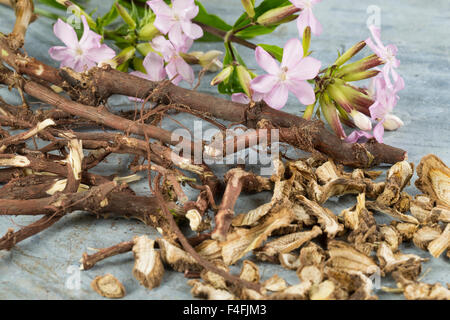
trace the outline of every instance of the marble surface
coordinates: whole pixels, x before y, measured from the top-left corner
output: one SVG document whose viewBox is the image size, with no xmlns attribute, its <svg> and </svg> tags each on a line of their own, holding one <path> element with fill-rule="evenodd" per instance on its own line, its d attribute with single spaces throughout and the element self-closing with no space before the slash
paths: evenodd
<svg viewBox="0 0 450 320">
<path fill-rule="evenodd" d="M 313 37 L 312 48 L 315 57 L 321 60 L 324 65 L 332 63 L 336 57 L 336 49 L 348 48 L 358 41 L 366 39 L 370 34 L 366 26 L 368 6 L 377 6 L 381 11 L 382 36 L 384 43 L 395 43 L 399 49 L 398 57 L 401 61 L 399 72 L 405 79 L 406 87 L 400 94 L 401 99 L 394 113 L 405 121 L 405 126 L 396 132 L 390 132 L 385 135 L 385 143 L 408 150 L 409 160 L 417 164 L 424 155 L 431 153 L 438 155 L 445 163 L 450 164 L 450 135 L 449 118 L 450 90 L 449 56 L 450 4 L 447 0 L 436 0 L 425 3 L 419 0 L 364 0 L 356 1 L 326 0 L 315 6 L 315 14 L 322 24 L 325 32 L 319 37 Z M 133 257 L 130 252 L 105 260 L 89 271 L 78 272 L 79 263 L 82 253 L 92 248 L 100 248 L 110 246 L 120 241 L 130 240 L 134 235 L 146 234 L 153 238 L 158 236 L 157 232 L 136 221 L 120 220 L 99 220 L 82 212 L 76 212 L 66 217 L 47 230 L 19 244 L 10 252 L 0 252 L 0 299 L 97 299 L 101 298 L 90 288 L 90 281 L 100 274 L 113 273 L 124 285 L 127 292 L 125 299 L 192 299 L 186 280 L 182 274 L 166 271 L 161 286 L 150 291 L 139 285 L 132 275 Z M 49 47 L 60 44 L 51 31 L 51 21 L 42 17 L 32 25 L 27 34 L 25 49 L 31 55 L 47 63 L 58 66 L 47 54 Z M 204 0 L 204 5 L 210 12 L 214 12 L 231 24 L 241 11 L 240 0 Z M 448 259 L 442 257 L 423 264 L 424 270 L 432 269 L 422 280 L 431 283 L 438 281 L 444 284 L 450 282 L 449 265 Z M 289 39 L 297 36 L 295 22 L 275 30 L 273 34 L 252 40 L 256 43 L 271 43 L 281 46 Z M 245 195 L 239 198 L 235 212 L 245 212 L 268 201 L 272 195 L 267 192 L 254 195 Z M 128 156 L 108 157 L 108 163 L 97 173 L 125 175 L 127 171 Z M 274 265 L 259 263 L 263 280 L 277 273 L 291 284 L 300 282 L 294 272 L 287 272 Z M 36 218 L 12 217 L 0 217 L 0 234 L 4 234 L 9 227 L 17 228 L 31 222 Z M 0 32 L 7 33 L 11 30 L 14 18 L 11 10 L 0 5 Z M 354 203 L 354 197 L 348 196 L 331 200 L 326 205 L 336 214 Z M 300 115 L 304 107 L 291 97 L 284 110 Z M 259 70 L 249 49 L 238 47 L 249 67 Z M 0 94 L 9 103 L 20 103 L 19 96 L 3 87 Z M 195 50 L 224 49 L 221 43 L 201 43 L 193 45 Z M 109 105 L 117 109 L 130 107 L 126 98 L 112 98 Z M 90 0 L 89 10 L 98 7 L 98 12 L 105 12 L 110 2 Z M 218 95 L 216 90 L 208 85 L 213 75 L 206 75 L 199 90 Z M 132 185 L 138 194 L 149 194 L 148 186 L 144 180 Z M 430 258 L 426 252 L 418 250 L 412 245 L 403 245 L 401 250 Z M 404 296 L 375 291 L 381 299 L 400 299 Z M 215 165 L 214 169 L 220 176 L 232 166 Z M 193 119 L 186 116 L 177 118 L 189 126 Z M 377 213 L 377 221 L 388 224 L 389 219 Z M 394 286 L 392 279 L 388 278 L 382 280 L 382 285 Z M 165 121 L 164 128 L 175 129 L 173 122 Z M 419 192 L 411 185 L 406 190 L 413 195 Z M 189 196 L 194 198 L 196 194 L 193 190 L 186 190 Z M 239 264 L 231 269 L 238 273 Z"/>
</svg>

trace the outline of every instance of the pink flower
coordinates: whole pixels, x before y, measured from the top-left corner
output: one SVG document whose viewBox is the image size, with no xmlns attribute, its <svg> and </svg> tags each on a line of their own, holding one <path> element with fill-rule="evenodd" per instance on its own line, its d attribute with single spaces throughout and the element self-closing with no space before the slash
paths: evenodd
<svg viewBox="0 0 450 320">
<path fill-rule="evenodd" d="M 386 46 L 385 47 L 381 41 L 380 33 L 380 29 L 372 25 L 369 28 L 369 29 L 375 42 L 375 44 L 370 37 L 365 41 L 368 46 L 372 49 L 377 56 L 384 60 L 385 64 L 382 70 L 383 75 L 386 83 L 389 88 L 393 88 L 395 85 L 399 90 L 403 89 L 404 85 L 403 79 L 401 78 L 395 70 L 400 64 L 400 61 L 396 57 L 397 52 L 398 50 L 396 46 L 392 44 Z M 395 83 L 393 86 L 390 77 L 391 76 Z"/>
<path fill-rule="evenodd" d="M 251 101 L 258 102 L 262 100 L 264 96 L 264 94 L 253 92 L 252 97 L 252 99 L 251 99 L 244 93 L 235 93 L 231 95 L 231 99 L 234 103 L 235 102 L 243 104 L 249 104 Z"/>
<path fill-rule="evenodd" d="M 172 7 L 170 7 L 162 0 L 153 0 L 147 2 L 147 3 L 156 15 L 154 25 L 158 30 L 164 34 L 168 34 L 169 39 L 174 43 L 181 44 L 183 41 L 182 35 L 184 34 L 191 39 L 196 39 L 203 36 L 203 30 L 198 26 L 190 21 L 198 14 L 199 8 L 195 5 L 194 0 L 172 0 Z"/>
<path fill-rule="evenodd" d="M 64 22 L 60 19 L 54 24 L 54 34 L 67 46 L 56 46 L 49 49 L 49 53 L 53 60 L 61 61 L 60 67 L 69 67 L 78 72 L 82 72 L 95 66 L 100 62 L 112 59 L 115 55 L 115 51 L 106 45 L 101 43 L 101 36 L 90 30 L 86 20 L 85 16 L 81 16 L 84 28 L 83 34 L 79 42 L 77 36 L 77 35 L 72 26 Z"/>
<path fill-rule="evenodd" d="M 285 43 L 281 65 L 268 53 L 262 47 L 257 47 L 255 51 L 256 62 L 269 74 L 259 76 L 253 79 L 251 83 L 252 90 L 256 93 L 264 94 L 263 100 L 271 107 L 276 109 L 280 109 L 286 104 L 288 97 L 288 92 L 291 91 L 297 98 L 302 103 L 306 105 L 312 104 L 315 100 L 315 93 L 313 88 L 306 80 L 312 79 L 316 77 L 319 71 L 321 65 L 320 61 L 311 57 L 303 57 L 303 49 L 300 40 L 296 39 L 292 39 Z"/>
<path fill-rule="evenodd" d="M 180 53 L 186 53 L 192 45 L 193 40 L 184 36 L 183 37 L 184 41 L 180 44 L 173 43 L 162 36 L 159 36 L 154 38 L 151 44 L 153 49 L 161 53 L 166 63 L 165 70 L 169 78 L 174 84 L 178 84 L 182 80 L 184 80 L 191 84 L 193 83 L 195 78 L 194 73 L 190 65 L 186 63 L 184 59 L 180 55 Z"/>
<path fill-rule="evenodd" d="M 297 25 L 300 37 L 302 37 L 305 29 L 308 25 L 311 29 L 311 32 L 315 35 L 320 35 L 322 31 L 322 27 L 319 21 L 315 17 L 312 10 L 313 5 L 322 1 L 320 0 L 290 0 L 291 3 L 296 7 L 302 10 L 297 19 Z"/>
<path fill-rule="evenodd" d="M 138 71 L 134 71 L 130 73 L 135 76 L 153 81 L 159 81 L 164 80 L 166 76 L 166 72 L 164 66 L 164 59 L 158 54 L 154 52 L 149 52 L 145 58 L 144 57 L 143 65 L 147 73 L 145 73 Z M 133 101 L 143 102 L 143 100 L 132 97 L 128 98 Z"/>
</svg>

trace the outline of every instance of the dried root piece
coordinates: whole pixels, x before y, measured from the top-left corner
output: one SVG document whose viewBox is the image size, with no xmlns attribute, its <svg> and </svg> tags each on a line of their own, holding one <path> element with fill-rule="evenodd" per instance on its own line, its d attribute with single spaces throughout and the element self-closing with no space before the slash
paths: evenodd
<svg viewBox="0 0 450 320">
<path fill-rule="evenodd" d="M 389 273 L 393 271 L 398 268 L 398 267 L 407 263 L 412 264 L 420 264 L 420 263 L 428 260 L 429 259 L 424 259 L 416 255 L 412 254 L 404 254 L 400 252 L 396 253 L 393 253 L 389 246 L 385 242 L 381 242 L 378 249 L 377 254 L 380 264 L 381 271 L 385 274 Z"/>
<path fill-rule="evenodd" d="M 348 194 L 359 194 L 365 191 L 366 187 L 365 183 L 351 179 L 345 178 L 339 178 L 329 182 L 320 189 L 320 191 L 315 194 L 315 200 L 320 204 L 324 203 L 330 198 L 334 196 L 340 196 Z"/>
<path fill-rule="evenodd" d="M 376 200 L 377 203 L 383 206 L 390 206 L 396 203 L 400 198 L 401 192 L 403 189 L 409 182 L 413 174 L 413 169 L 414 165 L 405 161 L 401 161 L 392 166 L 389 170 L 387 174 L 385 187 L 383 193 L 378 196 Z"/>
<path fill-rule="evenodd" d="M 346 243 L 341 241 L 334 240 L 329 243 L 328 248 L 328 254 L 330 258 L 326 261 L 326 265 L 333 268 L 347 270 L 359 271 L 365 274 L 374 274 L 377 270 L 377 266 L 373 260 L 368 256 L 357 250 L 352 246 Z"/>
<path fill-rule="evenodd" d="M 277 275 L 276 273 L 275 275 L 263 282 L 262 285 L 265 290 L 275 292 L 279 292 L 284 290 L 287 288 L 287 284 L 285 280 Z"/>
<path fill-rule="evenodd" d="M 222 248 L 219 241 L 210 239 L 202 241 L 199 245 L 198 244 L 195 248 L 196 251 L 202 256 L 208 260 L 213 260 L 218 259 L 222 257 Z"/>
<path fill-rule="evenodd" d="M 336 300 L 340 298 L 341 297 L 340 290 L 338 290 L 337 286 L 333 281 L 329 280 L 326 280 L 318 284 L 316 284 L 312 286 L 309 294 L 310 298 L 310 300 Z"/>
<path fill-rule="evenodd" d="M 191 293 L 194 297 L 210 300 L 234 300 L 235 296 L 231 293 L 226 290 L 214 288 L 212 285 L 202 283 L 201 281 L 196 279 L 197 280 L 188 280 L 188 285 L 192 286 Z"/>
<path fill-rule="evenodd" d="M 200 276 L 207 284 L 212 286 L 216 289 L 220 289 L 227 290 L 227 285 L 225 279 L 216 273 L 213 272 L 206 269 L 203 269 L 200 274 Z M 211 262 L 216 266 L 216 267 L 225 271 L 225 272 L 229 272 L 229 268 L 220 260 L 218 259 Z"/>
<path fill-rule="evenodd" d="M 428 248 L 428 250 L 433 257 L 438 258 L 443 252 L 449 248 L 450 248 L 450 224 L 447 224 L 444 230 L 441 235 L 429 243 Z"/>
<path fill-rule="evenodd" d="M 316 244 L 312 242 L 309 243 L 309 244 L 301 249 L 299 259 L 302 266 L 314 265 L 317 266 L 321 265 L 325 260 L 326 256 L 325 255 L 325 251 L 320 247 Z"/>
<path fill-rule="evenodd" d="M 185 272 L 185 270 L 194 271 L 201 271 L 202 268 L 198 262 L 189 254 L 182 249 L 172 244 L 168 241 L 160 238 L 155 240 L 158 244 L 160 249 L 162 259 L 164 263 L 172 267 L 173 270 L 180 272 Z"/>
<path fill-rule="evenodd" d="M 107 274 L 102 276 L 98 276 L 91 282 L 91 286 L 93 290 L 102 296 L 108 298 L 120 298 L 124 297 L 126 293 L 124 287 L 120 281 L 111 274 Z"/>
<path fill-rule="evenodd" d="M 380 226 L 380 240 L 384 241 L 394 253 L 395 252 L 399 249 L 398 248 L 402 241 L 402 238 L 398 231 L 394 227 L 385 225 L 381 225 L 383 226 Z"/>
<path fill-rule="evenodd" d="M 305 300 L 309 299 L 309 293 L 311 289 L 312 285 L 312 283 L 308 281 L 306 281 L 296 285 L 290 286 L 283 290 L 275 293 L 269 296 L 269 299 L 274 300 Z"/>
<path fill-rule="evenodd" d="M 273 241 L 267 243 L 262 247 L 255 250 L 255 254 L 260 260 L 265 261 L 270 261 L 274 262 L 278 261 L 278 255 L 281 254 L 288 253 L 300 247 L 305 243 L 322 234 L 322 230 L 318 226 L 314 226 L 312 230 L 308 231 L 299 232 L 288 234 L 277 239 Z"/>
<path fill-rule="evenodd" d="M 164 268 L 161 259 L 160 253 L 154 249 L 155 241 L 148 238 L 146 235 L 134 237 L 134 245 L 132 250 L 135 257 L 135 264 L 132 272 L 134 277 L 145 287 L 149 289 L 152 289 L 160 285 L 164 274 Z"/>
<path fill-rule="evenodd" d="M 281 208 L 279 211 L 271 213 L 265 220 L 263 223 L 249 229 L 245 228 L 235 228 L 233 232 L 228 234 L 227 241 L 222 243 L 222 255 L 224 262 L 228 265 L 233 264 L 241 258 L 247 253 L 257 248 L 271 235 L 272 231 L 280 228 L 289 225 L 294 218 L 292 210 L 287 208 Z"/>
<path fill-rule="evenodd" d="M 405 242 L 411 241 L 415 233 L 419 227 L 419 225 L 414 223 L 405 223 L 396 221 L 392 221 L 391 224 L 399 233 L 402 238 L 402 241 Z"/>
<path fill-rule="evenodd" d="M 446 223 L 450 223 L 450 208 L 443 206 L 442 206 L 439 205 L 432 209 L 431 215 L 436 217 L 437 220 Z"/>
<path fill-rule="evenodd" d="M 419 195 L 415 197 L 415 198 L 411 203 L 410 208 L 411 214 L 422 224 L 431 222 L 436 220 L 437 216 L 432 214 L 433 205 L 433 201 L 427 196 L 423 195 Z"/>
<path fill-rule="evenodd" d="M 415 182 L 416 187 L 429 196 L 439 204 L 450 208 L 450 170 L 443 162 L 443 161 L 436 156 L 431 154 L 422 158 L 417 168 L 417 174 L 419 178 Z"/>
<path fill-rule="evenodd" d="M 305 208 L 306 212 L 311 215 L 316 217 L 322 229 L 327 235 L 331 239 L 335 237 L 337 233 L 343 230 L 344 226 L 338 222 L 337 217 L 328 209 L 321 206 L 315 202 L 309 200 L 305 197 L 301 195 L 296 197 L 296 201 Z"/>
<path fill-rule="evenodd" d="M 329 160 L 317 168 L 315 171 L 316 176 L 319 183 L 324 184 L 337 179 L 341 177 L 341 173 L 336 166 L 332 160 Z"/>
<path fill-rule="evenodd" d="M 409 284 L 404 287 L 404 295 L 406 299 L 411 300 L 450 300 L 450 289 L 446 288 L 439 283 L 433 284 L 429 284 L 418 282 L 413 283 Z"/>
<path fill-rule="evenodd" d="M 323 279 L 323 271 L 321 266 L 311 265 L 306 265 L 308 266 L 303 266 L 297 269 L 296 273 L 299 278 L 302 282 L 305 281 L 309 281 L 314 284 L 319 284 Z"/>
<path fill-rule="evenodd" d="M 406 222 L 414 224 L 419 224 L 419 222 L 415 217 L 408 215 L 405 214 L 397 210 L 396 209 L 380 203 L 376 201 L 368 201 L 367 203 L 366 201 L 367 208 L 370 210 L 377 211 L 388 215 L 392 217 L 393 218 Z"/>
<path fill-rule="evenodd" d="M 362 193 L 357 196 L 357 204 L 351 208 L 347 209 L 344 209 L 341 213 L 342 218 L 344 219 L 344 223 L 345 227 L 351 230 L 355 230 L 359 228 L 360 220 L 360 216 L 362 211 L 365 210 L 365 195 L 366 194 Z"/>
<path fill-rule="evenodd" d="M 373 288 L 373 284 L 372 280 L 361 272 L 357 271 L 348 271 L 331 268 L 326 267 L 324 271 L 325 275 L 331 280 L 338 284 L 340 288 L 345 291 L 348 295 L 348 300 L 375 300 L 379 298 L 372 292 Z"/>
<path fill-rule="evenodd" d="M 430 243 L 441 235 L 442 231 L 439 225 L 435 225 L 431 226 L 425 226 L 421 228 L 414 234 L 413 239 L 415 246 L 423 250 L 427 250 Z"/>
<path fill-rule="evenodd" d="M 394 204 L 394 208 L 400 212 L 404 213 L 410 210 L 412 198 L 409 194 L 405 192 L 401 192 L 399 200 Z"/>
<path fill-rule="evenodd" d="M 249 282 L 253 282 L 257 283 L 261 280 L 260 279 L 259 269 L 257 265 L 251 261 L 247 260 L 245 260 L 244 259 L 242 268 L 240 274 L 240 278 Z"/>
<path fill-rule="evenodd" d="M 287 253 L 283 254 L 279 254 L 278 259 L 279 257 L 279 262 L 283 268 L 290 270 L 296 270 L 301 266 L 300 262 L 299 255 L 292 253 Z M 256 258 L 259 258 L 258 254 Z"/>
</svg>

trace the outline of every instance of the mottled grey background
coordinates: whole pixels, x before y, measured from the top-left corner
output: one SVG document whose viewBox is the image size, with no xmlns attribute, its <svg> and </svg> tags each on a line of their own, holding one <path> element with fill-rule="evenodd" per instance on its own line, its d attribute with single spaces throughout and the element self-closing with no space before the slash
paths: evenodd
<svg viewBox="0 0 450 320">
<path fill-rule="evenodd" d="M 371 5 L 377 5 L 381 10 L 382 39 L 385 44 L 394 43 L 399 47 L 398 57 L 402 61 L 399 71 L 406 81 L 406 88 L 400 92 L 401 99 L 395 111 L 405 122 L 405 126 L 396 132 L 386 133 L 384 142 L 407 150 L 411 161 L 417 165 L 423 155 L 434 153 L 450 165 L 449 93 L 449 54 L 450 4 L 448 0 L 437 0 L 426 2 L 419 0 L 378 1 L 374 0 L 345 1 L 339 0 L 324 0 L 314 8 L 317 18 L 321 21 L 324 31 L 320 37 L 313 37 L 312 48 L 313 56 L 321 60 L 324 65 L 331 63 L 336 59 L 336 50 L 346 48 L 370 35 L 365 23 L 368 17 L 366 10 Z M 0 299 L 100 299 L 98 295 L 92 291 L 89 284 L 95 276 L 112 272 L 124 285 L 127 292 L 126 299 L 191 299 L 190 288 L 182 274 L 166 271 L 162 285 L 150 291 L 139 285 L 132 275 L 133 258 L 131 253 L 113 257 L 80 274 L 81 290 L 73 290 L 67 285 L 76 275 L 72 272 L 78 268 L 81 255 L 90 248 L 106 247 L 121 241 L 129 240 L 136 234 L 146 234 L 153 238 L 159 236 L 155 231 L 136 221 L 121 220 L 99 220 L 80 211 L 69 215 L 49 229 L 21 243 L 10 252 L 0 252 Z M 61 44 L 52 32 L 52 21 L 42 17 L 32 25 L 27 34 L 25 49 L 32 56 L 57 67 L 47 54 L 49 47 Z M 240 0 L 203 0 L 208 11 L 215 13 L 231 24 L 242 11 Z M 424 263 L 424 270 L 432 269 L 422 280 L 431 283 L 438 281 L 444 284 L 450 282 L 448 260 L 442 257 Z M 271 35 L 252 40 L 256 43 L 268 43 L 282 46 L 289 39 L 298 35 L 295 23 L 280 27 Z M 271 193 L 241 196 L 236 208 L 236 212 L 244 212 L 270 200 Z M 101 173 L 126 175 L 129 156 L 109 158 Z M 291 284 L 299 282 L 294 272 L 287 272 L 273 265 L 259 263 L 264 280 L 277 272 Z M 16 229 L 36 219 L 0 217 L 0 234 L 4 234 L 9 227 Z M 11 10 L 0 5 L 0 32 L 9 33 L 15 18 Z M 337 213 L 354 203 L 354 197 L 348 196 L 328 201 L 327 206 Z M 21 103 L 16 93 L 0 87 L 0 95 L 10 103 Z M 257 68 L 252 53 L 249 49 L 239 47 L 240 52 L 250 67 Z M 292 97 L 284 110 L 296 114 L 301 114 L 303 108 Z M 193 45 L 195 50 L 224 49 L 220 43 L 202 43 Z M 112 1 L 91 1 L 90 9 L 97 7 L 100 13 L 105 13 Z M 216 90 L 208 85 L 212 75 L 206 75 L 199 90 L 217 94 Z M 432 257 L 425 252 L 418 250 L 412 245 L 407 245 L 402 248 L 406 253 L 415 253 L 423 257 Z M 110 100 L 111 107 L 118 108 L 130 106 L 127 100 L 119 98 Z M 145 180 L 132 186 L 140 194 L 148 194 L 148 187 Z M 381 299 L 402 299 L 402 295 L 387 294 L 377 291 Z M 216 165 L 215 169 L 220 175 L 232 166 Z M 395 286 L 391 278 L 385 278 L 381 285 Z M 179 117 L 189 127 L 193 119 L 185 116 Z M 388 223 L 389 219 L 377 214 L 378 221 Z M 414 195 L 418 191 L 410 185 L 406 190 Z M 167 128 L 176 128 L 174 124 L 169 121 L 163 125 Z M 187 190 L 190 196 L 195 197 L 195 192 Z"/>
</svg>

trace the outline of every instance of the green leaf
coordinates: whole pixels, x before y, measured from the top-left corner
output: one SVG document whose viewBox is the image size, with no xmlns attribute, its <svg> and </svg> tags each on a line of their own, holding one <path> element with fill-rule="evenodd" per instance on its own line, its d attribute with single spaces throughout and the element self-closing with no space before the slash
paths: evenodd
<svg viewBox="0 0 450 320">
<path fill-rule="evenodd" d="M 250 39 L 260 35 L 268 34 L 273 32 L 277 26 L 272 26 L 268 27 L 266 26 L 256 25 L 245 29 L 235 34 L 237 36 L 244 39 Z"/>
<path fill-rule="evenodd" d="M 258 46 L 262 47 L 265 50 L 273 55 L 277 60 L 281 62 L 283 54 L 283 48 L 281 48 L 275 45 L 262 44 L 258 44 Z"/>
<path fill-rule="evenodd" d="M 229 31 L 232 27 L 224 21 L 219 17 L 215 15 L 208 13 L 204 7 L 199 1 L 195 1 L 196 5 L 199 7 L 199 11 L 197 15 L 193 20 L 223 31 Z M 204 36 L 196 41 L 210 42 L 223 41 L 223 39 L 204 31 Z"/>
<path fill-rule="evenodd" d="M 43 4 L 57 9 L 66 11 L 66 7 L 60 4 L 54 0 L 37 0 L 37 3 Z"/>
<path fill-rule="evenodd" d="M 116 7 L 113 5 L 110 10 L 106 14 L 101 17 L 99 17 L 97 18 L 97 22 L 98 28 L 100 28 L 102 29 L 112 23 L 118 17 L 118 13 Z"/>
</svg>

